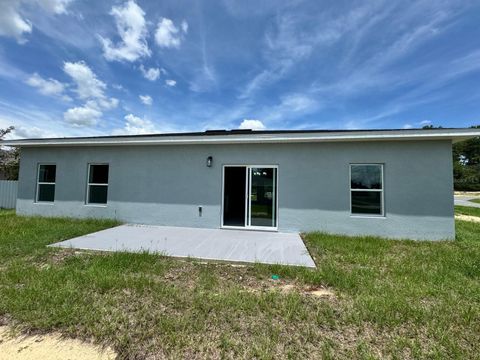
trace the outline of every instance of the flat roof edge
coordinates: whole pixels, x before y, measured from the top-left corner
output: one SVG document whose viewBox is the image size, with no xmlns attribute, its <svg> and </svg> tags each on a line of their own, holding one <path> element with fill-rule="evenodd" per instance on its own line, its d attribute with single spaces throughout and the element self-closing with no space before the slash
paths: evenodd
<svg viewBox="0 0 480 360">
<path fill-rule="evenodd" d="M 271 132 L 253 131 L 249 133 L 219 133 L 213 134 L 203 133 L 169 134 L 134 136 L 116 136 L 94 137 L 35 139 L 6 140 L 0 141 L 0 146 L 26 147 L 31 146 L 114 146 L 137 145 L 182 145 L 205 144 L 237 144 L 260 143 L 294 143 L 327 142 L 390 141 L 433 140 L 451 140 L 456 142 L 480 136 L 480 129 L 468 128 L 466 129 L 441 129 L 383 130 L 332 131 L 294 131 L 290 132 L 286 131 Z"/>
</svg>

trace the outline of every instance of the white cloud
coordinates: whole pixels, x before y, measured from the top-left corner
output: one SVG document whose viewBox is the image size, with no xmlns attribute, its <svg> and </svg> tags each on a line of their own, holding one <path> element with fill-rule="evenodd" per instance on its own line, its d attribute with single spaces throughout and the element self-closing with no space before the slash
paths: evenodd
<svg viewBox="0 0 480 360">
<path fill-rule="evenodd" d="M 32 23 L 27 19 L 25 17 L 22 10 L 22 5 L 25 3 L 33 3 L 42 8 L 48 13 L 57 14 L 65 13 L 70 0 L 5 0 L 1 2 L 0 21 L 0 36 L 13 37 L 20 43 L 25 43 L 24 35 L 32 32 Z"/>
<path fill-rule="evenodd" d="M 157 68 L 153 68 L 145 69 L 143 65 L 140 65 L 140 70 L 145 78 L 151 81 L 156 81 L 159 77 L 161 73 L 161 69 Z"/>
<path fill-rule="evenodd" d="M 172 87 L 176 85 L 176 81 L 172 79 L 167 79 L 166 81 L 165 79 L 165 84 L 168 86 Z"/>
<path fill-rule="evenodd" d="M 106 84 L 97 78 L 95 74 L 88 66 L 84 61 L 80 61 L 75 63 L 67 62 L 64 63 L 64 71 L 73 79 L 76 84 L 76 93 L 80 99 L 95 98 L 104 98 L 104 91 L 106 88 Z"/>
<path fill-rule="evenodd" d="M 313 51 L 316 44 L 322 42 L 330 42 L 335 35 L 329 31 L 329 37 L 319 36 L 318 31 L 308 32 L 302 29 L 305 27 L 305 19 L 291 14 L 277 16 L 272 28 L 270 26 L 265 35 L 264 44 L 262 48 L 262 54 L 267 66 L 264 68 L 248 82 L 245 88 L 239 95 L 239 99 L 247 99 L 258 90 L 275 82 L 286 76 L 296 65 L 310 56 Z"/>
<path fill-rule="evenodd" d="M 113 109 L 117 107 L 119 103 L 119 100 L 115 98 L 101 98 L 103 99 L 98 99 L 94 101 L 92 100 L 91 102 L 96 104 L 97 106 L 98 107 L 104 110 L 109 110 Z"/>
<path fill-rule="evenodd" d="M 414 128 L 414 126 L 410 124 L 405 124 L 403 127 L 403 129 L 410 129 Z"/>
<path fill-rule="evenodd" d="M 214 68 L 207 63 L 204 55 L 204 63 L 201 68 L 197 71 L 195 76 L 190 83 L 189 89 L 196 92 L 204 92 L 210 90 L 217 85 L 217 76 Z"/>
<path fill-rule="evenodd" d="M 87 100 L 83 106 L 71 108 L 64 113 L 64 119 L 65 121 L 78 127 L 83 126 L 92 126 L 96 124 L 103 114 L 103 111 L 116 108 L 119 104 L 119 100 L 115 98 L 110 98 L 105 95 L 105 91 L 107 87 L 105 83 L 97 78 L 96 74 L 91 70 L 85 62 L 81 61 L 74 63 L 64 62 L 64 70 L 73 80 L 75 84 L 75 92 L 80 100 Z"/>
<path fill-rule="evenodd" d="M 298 64 L 310 58 L 316 48 L 329 47 L 351 30 L 355 30 L 374 13 L 373 6 L 350 7 L 349 11 L 339 16 L 334 16 L 326 10 L 315 18 L 314 22 L 310 23 L 310 16 L 302 16 L 288 12 L 277 15 L 272 25 L 266 31 L 262 53 L 266 66 L 248 82 L 244 90 L 240 93 L 239 98 L 247 99 L 257 91 L 278 81 L 289 75 L 291 71 L 298 68 Z"/>
<path fill-rule="evenodd" d="M 147 95 L 139 95 L 139 97 L 142 103 L 146 105 L 152 105 L 153 99 L 152 100 L 151 96 Z"/>
<path fill-rule="evenodd" d="M 432 123 L 432 121 L 428 120 L 424 120 L 420 122 L 420 125 L 424 126 L 427 125 L 431 125 Z"/>
<path fill-rule="evenodd" d="M 378 88 L 391 86 L 378 83 L 394 80 L 404 84 L 407 80 L 418 76 L 401 76 L 396 80 L 397 71 L 385 71 L 388 67 L 419 48 L 420 45 L 434 38 L 458 20 L 458 12 L 463 11 L 457 2 L 447 1 L 418 1 L 406 4 L 400 2 L 370 1 L 357 6 L 349 6 L 347 11 L 337 11 L 337 6 L 321 12 L 315 18 L 303 13 L 281 12 L 275 17 L 275 21 L 267 28 L 261 62 L 266 63 L 238 96 L 243 99 L 249 98 L 254 92 L 271 85 L 298 70 L 301 63 L 319 55 L 329 53 L 333 48 L 338 49 L 338 45 L 347 50 L 339 52 L 335 66 L 330 67 L 328 76 L 333 82 L 322 80 L 317 83 L 322 90 L 338 104 L 340 94 L 365 93 L 365 87 L 370 86 Z M 371 41 L 371 35 L 375 38 L 381 34 L 382 41 Z M 337 95 L 332 92 L 342 93 Z"/>
<path fill-rule="evenodd" d="M 286 110 L 293 112 L 307 112 L 313 109 L 316 109 L 318 105 L 317 101 L 306 95 L 297 93 L 295 94 L 291 94 L 286 96 L 282 98 L 281 107 Z"/>
<path fill-rule="evenodd" d="M 155 35 L 155 40 L 157 44 L 161 47 L 168 48 L 178 48 L 183 40 L 183 34 L 186 34 L 188 30 L 188 23 L 184 20 L 181 25 L 181 29 L 180 29 L 174 25 L 173 21 L 167 18 L 162 18 L 158 24 Z"/>
<path fill-rule="evenodd" d="M 47 11 L 48 11 L 55 14 L 63 14 L 67 12 L 67 7 L 72 0 L 37 0 L 38 4 Z"/>
<path fill-rule="evenodd" d="M 265 130 L 266 128 L 266 126 L 259 120 L 248 119 L 244 119 L 241 124 L 240 123 L 239 129 L 244 129 L 261 130 Z"/>
<path fill-rule="evenodd" d="M 327 97 L 337 105 L 352 95 L 365 94 L 370 87 L 375 90 L 385 88 L 393 89 L 408 86 L 412 91 L 402 90 L 400 99 L 393 101 L 397 104 L 408 96 L 411 100 L 410 104 L 415 103 L 426 94 L 433 94 L 433 88 L 437 88 L 456 77 L 462 75 L 457 72 L 467 73 L 474 70 L 463 64 L 452 64 L 442 70 L 443 65 L 448 57 L 443 57 L 438 62 L 432 59 L 425 64 L 421 61 L 415 61 L 416 65 L 406 72 L 398 71 L 392 68 L 395 64 L 421 50 L 421 46 L 431 41 L 456 24 L 459 13 L 465 10 L 457 3 L 449 1 L 443 2 L 417 1 L 405 5 L 395 2 L 389 2 L 386 7 L 380 2 L 376 3 L 364 21 L 358 22 L 356 27 L 349 26 L 349 39 L 353 39 L 354 43 L 340 62 L 342 70 L 340 76 L 332 76 L 333 81 L 329 83 L 322 81 L 316 82 L 323 98 Z M 371 36 L 388 29 L 382 36 L 388 41 L 387 46 L 381 42 L 376 43 L 371 41 Z M 478 70 L 478 60 L 476 66 Z"/>
<path fill-rule="evenodd" d="M 149 120 L 140 118 L 132 114 L 129 114 L 124 117 L 125 121 L 125 126 L 121 129 L 117 129 L 113 131 L 113 135 L 118 135 L 127 134 L 131 135 L 142 134 L 146 134 L 158 132 L 154 124 Z"/>
<path fill-rule="evenodd" d="M 187 20 L 183 20 L 181 24 L 182 31 L 186 34 L 188 31 L 188 27 L 189 27 L 187 22 L 185 21 Z"/>
<path fill-rule="evenodd" d="M 126 91 L 124 87 L 120 84 L 114 84 L 110 85 L 116 90 L 121 91 Z"/>
<path fill-rule="evenodd" d="M 73 126 L 64 120 L 62 111 L 56 106 L 52 106 L 48 103 L 41 109 L 27 102 L 21 105 L 15 105 L 10 103 L 6 103 L 0 100 L 0 129 L 12 125 L 16 128 L 11 138 L 55 137 L 76 136 L 86 136 L 105 135 L 105 132 L 101 129 Z"/>
<path fill-rule="evenodd" d="M 15 38 L 19 43 L 23 43 L 26 41 L 23 37 L 24 33 L 30 33 L 32 30 L 32 25 L 29 20 L 22 18 L 21 14 L 19 13 L 20 9 L 20 1 L 10 0 L 11 1 L 2 2 L 2 9 L 0 12 L 0 35 Z"/>
<path fill-rule="evenodd" d="M 103 114 L 100 110 L 96 108 L 95 104 L 88 102 L 83 106 L 69 109 L 64 113 L 64 117 L 65 121 L 71 124 L 76 127 L 92 126 L 96 124 Z"/>
<path fill-rule="evenodd" d="M 117 30 L 122 41 L 114 45 L 110 39 L 99 36 L 101 42 L 103 46 L 104 56 L 108 61 L 129 61 L 131 62 L 143 57 L 149 57 L 151 53 L 146 39 L 148 34 L 145 18 L 145 12 L 137 5 L 135 1 L 131 0 L 120 6 L 114 6 L 110 13 L 115 19 Z"/>
<path fill-rule="evenodd" d="M 291 93 L 281 96 L 279 103 L 271 106 L 266 106 L 261 109 L 259 113 L 257 110 L 257 115 L 266 121 L 272 126 L 277 127 L 285 127 L 287 119 L 295 119 L 295 126 L 299 125 L 298 119 L 303 115 L 312 113 L 319 110 L 324 105 L 320 102 L 308 92 L 299 93 Z"/>
<path fill-rule="evenodd" d="M 20 125 L 16 125 L 11 137 L 12 139 L 21 138 L 38 138 L 55 137 L 59 136 L 56 133 L 33 126 L 28 126 L 28 127 Z"/>
<path fill-rule="evenodd" d="M 117 107 L 119 102 L 117 98 L 100 98 L 93 100 L 89 100 L 82 106 L 74 107 L 67 110 L 64 114 L 64 120 L 69 123 L 76 127 L 91 126 L 95 126 L 103 115 L 103 111 L 113 109 Z"/>
<path fill-rule="evenodd" d="M 35 73 L 29 77 L 26 81 L 27 84 L 33 87 L 37 88 L 40 93 L 47 96 L 58 96 L 65 100 L 71 100 L 71 98 L 64 94 L 65 88 L 64 84 L 56 80 L 51 78 L 47 79 L 42 78 L 38 73 Z"/>
</svg>

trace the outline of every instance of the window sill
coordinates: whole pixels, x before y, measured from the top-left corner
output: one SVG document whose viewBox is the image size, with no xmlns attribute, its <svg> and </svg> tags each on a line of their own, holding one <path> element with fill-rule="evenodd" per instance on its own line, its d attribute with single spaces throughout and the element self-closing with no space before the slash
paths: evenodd
<svg viewBox="0 0 480 360">
<path fill-rule="evenodd" d="M 362 215 L 350 214 L 350 218 L 356 218 L 375 219 L 386 219 L 386 215 Z"/>
<path fill-rule="evenodd" d="M 34 204 L 41 205 L 55 205 L 55 202 L 43 201 L 34 201 Z"/>
<path fill-rule="evenodd" d="M 90 207 L 94 207 L 105 208 L 109 205 L 106 204 L 84 204 L 84 206 Z"/>
</svg>

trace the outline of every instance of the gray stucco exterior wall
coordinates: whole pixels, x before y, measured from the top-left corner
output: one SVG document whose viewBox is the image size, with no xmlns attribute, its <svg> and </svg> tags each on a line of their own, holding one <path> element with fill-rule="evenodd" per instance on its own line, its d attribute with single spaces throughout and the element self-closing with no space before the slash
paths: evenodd
<svg viewBox="0 0 480 360">
<path fill-rule="evenodd" d="M 125 222 L 177 226 L 216 228 L 221 227 L 222 197 L 222 166 L 235 164 L 262 165 L 278 165 L 278 231 L 320 231 L 352 235 L 375 235 L 393 238 L 428 239 L 453 239 L 455 235 L 454 220 L 451 142 L 446 140 L 433 141 L 345 142 L 286 144 L 116 146 L 112 147 L 29 147 L 22 149 L 17 206 L 17 213 L 27 215 L 115 218 Z M 349 163 L 384 163 L 384 183 L 385 217 L 356 217 L 350 215 Z M 85 205 L 87 181 L 87 168 L 89 163 L 108 163 L 110 168 L 107 206 Z M 34 203 L 38 163 L 55 163 L 57 167 L 55 204 Z M 206 167 L 207 156 L 213 156 L 213 167 Z M 203 206 L 203 215 L 199 217 L 198 206 Z"/>
</svg>

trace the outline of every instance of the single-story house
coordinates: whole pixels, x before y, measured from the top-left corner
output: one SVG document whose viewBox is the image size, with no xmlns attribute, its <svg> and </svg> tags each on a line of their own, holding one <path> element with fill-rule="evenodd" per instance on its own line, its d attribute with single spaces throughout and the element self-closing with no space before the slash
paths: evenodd
<svg viewBox="0 0 480 360">
<path fill-rule="evenodd" d="M 394 238 L 427 239 L 455 239 L 453 194 L 452 143 L 480 135 L 479 129 L 443 129 L 415 130 L 308 131 L 277 131 L 225 130 L 188 133 L 145 135 L 9 140 L 1 144 L 21 148 L 20 171 L 16 211 L 23 215 L 112 218 L 131 223 L 153 224 L 170 226 L 281 231 L 320 231 L 351 235 L 373 235 Z"/>
</svg>

